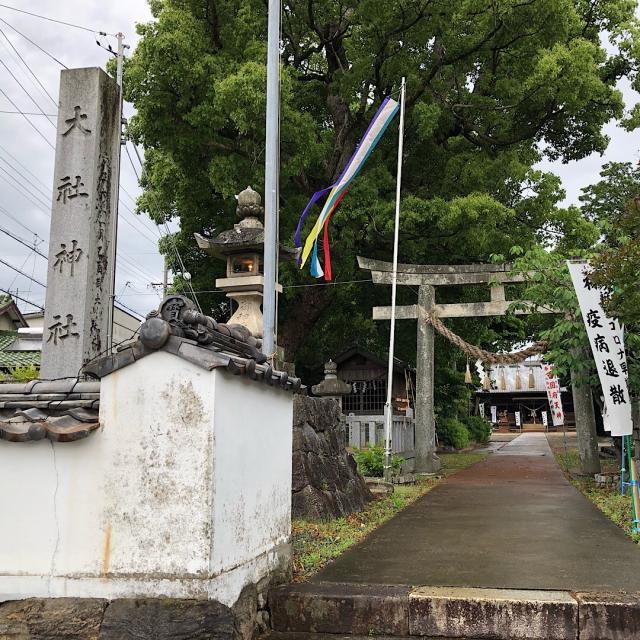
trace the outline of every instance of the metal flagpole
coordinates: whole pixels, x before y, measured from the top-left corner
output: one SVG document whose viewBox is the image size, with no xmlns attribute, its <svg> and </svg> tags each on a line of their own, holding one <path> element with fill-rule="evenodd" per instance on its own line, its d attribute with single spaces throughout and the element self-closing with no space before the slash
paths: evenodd
<svg viewBox="0 0 640 640">
<path fill-rule="evenodd" d="M 281 0 L 269 0 L 268 9 L 267 95 L 266 120 L 265 177 L 265 217 L 264 250 L 263 333 L 263 342 L 262 351 L 271 359 L 275 354 L 276 285 L 279 190 L 279 144 L 280 84 L 279 80 Z"/>
<path fill-rule="evenodd" d="M 397 274 L 399 239 L 400 207 L 402 168 L 404 127 L 406 83 L 404 76 L 401 83 L 399 137 L 396 194 L 393 262 L 392 281 L 391 320 L 389 351 L 387 383 L 387 396 L 385 406 L 385 441 L 384 474 L 385 480 L 390 481 L 391 477 L 392 433 L 393 412 L 391 403 L 392 397 L 393 370 L 394 354 L 396 306 Z"/>
</svg>

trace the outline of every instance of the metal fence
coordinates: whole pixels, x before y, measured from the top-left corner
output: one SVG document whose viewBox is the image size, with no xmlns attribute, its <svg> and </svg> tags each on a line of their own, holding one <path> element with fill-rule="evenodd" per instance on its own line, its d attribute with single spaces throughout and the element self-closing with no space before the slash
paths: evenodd
<svg viewBox="0 0 640 640">
<path fill-rule="evenodd" d="M 360 448 L 372 445 L 379 445 L 384 446 L 384 416 L 380 415 L 344 415 L 346 425 L 345 434 L 347 446 Z M 414 458 L 415 440 L 415 419 L 402 416 L 393 416 L 392 431 L 392 453 L 401 455 L 407 459 Z"/>
</svg>

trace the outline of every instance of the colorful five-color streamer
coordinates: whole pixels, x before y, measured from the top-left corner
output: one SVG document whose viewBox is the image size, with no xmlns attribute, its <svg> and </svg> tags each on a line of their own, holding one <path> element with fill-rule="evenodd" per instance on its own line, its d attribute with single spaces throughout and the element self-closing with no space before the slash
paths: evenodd
<svg viewBox="0 0 640 640">
<path fill-rule="evenodd" d="M 327 281 L 331 280 L 331 266 L 328 231 L 329 220 L 347 191 L 351 183 L 363 166 L 399 109 L 399 103 L 387 97 L 382 103 L 366 132 L 336 183 L 315 193 L 310 200 L 300 217 L 295 236 L 296 247 L 302 250 L 298 260 L 302 269 L 311 254 L 311 275 L 316 278 L 324 276 Z M 301 239 L 301 230 L 305 220 L 312 206 L 327 192 L 330 192 L 319 216 L 314 226 L 306 239 L 303 248 Z M 324 271 L 318 257 L 318 240 L 320 233 L 323 229 Z"/>
</svg>

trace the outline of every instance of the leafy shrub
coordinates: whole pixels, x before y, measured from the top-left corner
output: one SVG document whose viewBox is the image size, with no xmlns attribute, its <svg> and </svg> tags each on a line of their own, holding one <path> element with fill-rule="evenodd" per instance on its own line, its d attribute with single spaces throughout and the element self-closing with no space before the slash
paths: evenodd
<svg viewBox="0 0 640 640">
<path fill-rule="evenodd" d="M 467 428 L 471 440 L 480 443 L 484 444 L 488 442 L 492 431 L 491 424 L 483 418 L 479 416 L 468 416 L 463 418 L 463 422 Z"/>
<path fill-rule="evenodd" d="M 32 364 L 31 365 L 27 365 L 16 367 L 10 370 L 10 374 L 13 379 L 18 382 L 22 382 L 26 383 L 36 379 L 39 377 L 39 369 L 36 365 Z"/>
<path fill-rule="evenodd" d="M 359 472 L 364 476 L 375 477 L 383 477 L 384 473 L 384 448 L 380 445 L 376 445 L 363 448 L 354 448 L 353 455 L 357 464 Z M 403 456 L 393 455 L 391 459 L 391 463 L 392 473 L 397 474 L 400 470 L 404 461 Z"/>
<path fill-rule="evenodd" d="M 456 449 L 462 449 L 468 447 L 470 441 L 469 432 L 464 424 L 458 420 L 453 418 L 440 420 L 437 424 L 437 432 L 441 444 L 454 447 Z"/>
</svg>

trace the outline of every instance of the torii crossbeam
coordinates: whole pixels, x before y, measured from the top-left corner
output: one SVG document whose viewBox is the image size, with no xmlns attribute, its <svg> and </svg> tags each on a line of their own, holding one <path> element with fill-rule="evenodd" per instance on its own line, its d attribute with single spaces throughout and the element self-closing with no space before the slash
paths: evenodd
<svg viewBox="0 0 640 640">
<path fill-rule="evenodd" d="M 396 306 L 396 319 L 418 319 L 417 338 L 416 387 L 415 471 L 419 473 L 436 473 L 440 468 L 440 462 L 436 454 L 434 403 L 434 329 L 424 318 L 433 311 L 440 318 L 483 317 L 505 315 L 511 303 L 505 299 L 504 284 L 524 282 L 524 275 L 511 275 L 512 266 L 506 262 L 502 264 L 430 265 L 399 264 L 397 271 L 397 284 L 418 286 L 418 305 Z M 473 285 L 471 284 L 491 284 L 490 301 L 452 304 L 436 304 L 435 287 L 440 286 Z M 392 284 L 393 263 L 358 257 L 359 267 L 371 272 L 373 282 L 377 284 Z M 391 307 L 373 307 L 373 320 L 391 320 Z M 516 310 L 516 314 L 525 315 L 533 312 L 528 310 Z M 550 310 L 537 309 L 538 313 L 554 313 Z M 533 303 L 524 303 L 529 307 Z"/>
</svg>

